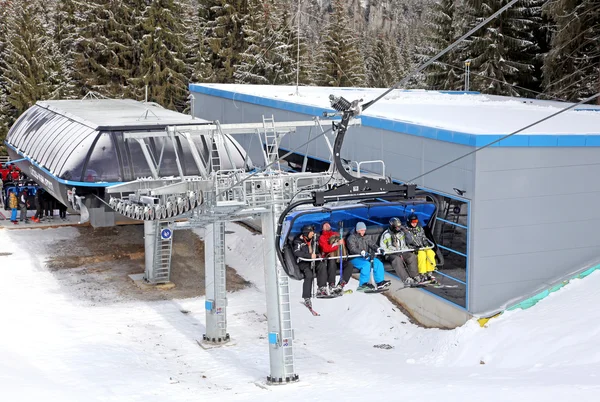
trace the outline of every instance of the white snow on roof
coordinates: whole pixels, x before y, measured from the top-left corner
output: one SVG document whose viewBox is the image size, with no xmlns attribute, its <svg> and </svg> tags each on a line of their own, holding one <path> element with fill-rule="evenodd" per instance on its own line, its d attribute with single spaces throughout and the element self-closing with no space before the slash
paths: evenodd
<svg viewBox="0 0 600 402">
<path fill-rule="evenodd" d="M 129 99 L 88 99 L 84 100 L 56 100 L 38 101 L 37 105 L 51 110 L 57 113 L 81 122 L 93 128 L 100 127 L 109 127 L 146 126 L 150 127 L 172 125 L 203 124 L 207 121 L 174 111 L 166 109 L 155 103 L 145 103 Z"/>
<path fill-rule="evenodd" d="M 572 104 L 564 102 L 527 99 L 468 93 L 444 93 L 435 91 L 415 90 L 394 90 L 365 111 L 364 115 L 436 128 L 471 134 L 508 134 L 551 115 Z M 384 93 L 386 89 L 341 88 L 323 87 L 300 87 L 298 96 L 294 86 L 243 85 L 221 84 L 193 84 L 195 85 L 259 97 L 324 108 L 330 108 L 329 95 L 343 96 L 350 101 L 361 98 L 366 102 L 374 99 Z M 576 110 L 568 111 L 547 121 L 526 130 L 522 134 L 538 134 L 555 135 L 566 134 L 600 134 L 600 106 L 578 106 Z"/>
<path fill-rule="evenodd" d="M 414 325 L 384 296 L 358 293 L 331 300 L 314 299 L 314 308 L 322 314 L 314 318 L 299 302 L 302 282 L 291 280 L 296 372 L 301 376 L 297 384 L 270 387 L 264 385 L 269 368 L 262 239 L 237 225 L 227 224 L 227 264 L 254 285 L 246 289 L 228 294 L 228 330 L 233 340 L 226 346 L 205 351 L 196 344 L 205 331 L 205 297 L 159 301 L 137 301 L 106 287 L 99 300 L 89 300 L 85 287 L 63 282 L 44 263 L 57 240 L 68 240 L 82 234 L 75 228 L 19 230 L 0 230 L 0 266 L 5 284 L 0 292 L 3 325 L 0 334 L 0 376 L 4 401 L 220 401 L 362 401 L 380 397 L 391 401 L 498 402 L 596 401 L 600 390 L 598 338 L 600 331 L 600 273 L 596 272 L 582 280 L 576 280 L 528 310 L 511 311 L 488 322 L 488 328 L 481 328 L 474 319 L 456 330 L 425 329 Z M 373 347 L 383 343 L 394 347 L 388 350 Z M 354 279 L 348 286 L 357 288 Z"/>
</svg>

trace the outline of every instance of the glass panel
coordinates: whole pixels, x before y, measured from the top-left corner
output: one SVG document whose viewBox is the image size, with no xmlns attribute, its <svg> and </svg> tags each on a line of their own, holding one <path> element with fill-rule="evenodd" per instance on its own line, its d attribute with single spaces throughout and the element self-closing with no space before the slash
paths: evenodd
<svg viewBox="0 0 600 402">
<path fill-rule="evenodd" d="M 68 147 L 64 147 L 68 140 L 66 133 L 70 127 L 74 127 L 78 123 L 74 123 L 63 117 L 63 121 L 60 125 L 56 126 L 51 136 L 52 141 L 48 142 L 46 147 L 40 159 L 45 160 L 45 165 L 54 170 L 54 166 L 53 163 L 56 157 L 65 152 L 69 151 Z"/>
<path fill-rule="evenodd" d="M 206 140 L 204 135 L 201 136 L 195 135 L 191 138 L 196 145 L 196 147 L 199 153 L 205 161 L 209 161 L 209 148 L 207 144 L 207 140 Z"/>
<path fill-rule="evenodd" d="M 173 144 L 170 138 L 162 137 L 154 138 L 156 154 L 155 156 L 157 163 L 161 160 L 160 167 L 159 176 L 163 177 L 174 176 L 179 176 L 175 153 L 173 148 Z M 161 150 L 162 152 L 162 160 L 161 157 Z M 163 148 L 163 143 L 164 145 L 164 151 Z"/>
<path fill-rule="evenodd" d="M 184 138 L 177 138 L 179 145 L 179 154 L 183 164 L 184 174 L 189 176 L 194 175 L 199 175 L 200 173 L 198 168 L 192 155 L 188 141 Z"/>
<path fill-rule="evenodd" d="M 55 135 L 56 128 L 64 123 L 64 118 L 55 114 L 52 119 L 48 121 L 46 125 L 39 130 L 36 142 L 31 146 L 32 150 L 30 155 L 42 165 L 48 166 L 46 163 L 47 159 L 45 156 L 47 149 L 49 145 L 56 142 Z"/>
<path fill-rule="evenodd" d="M 148 164 L 140 146 L 137 140 L 128 140 L 127 142 L 130 153 L 129 153 L 132 166 L 133 170 L 133 178 L 141 178 L 152 177 L 152 174 Z"/>
<path fill-rule="evenodd" d="M 19 119 L 20 123 L 19 122 L 18 131 L 14 134 L 14 138 L 11 134 L 11 143 L 20 148 L 23 141 L 24 135 L 26 133 L 27 129 L 31 123 L 31 121 L 37 113 L 37 108 L 33 108 L 35 109 L 30 109 Z"/>
<path fill-rule="evenodd" d="M 54 171 L 58 171 L 62 163 L 64 163 L 63 156 L 66 153 L 70 153 L 75 146 L 82 141 L 84 137 L 92 135 L 91 136 L 96 137 L 97 132 L 94 130 L 75 122 L 71 122 L 71 124 L 65 127 L 58 133 L 57 142 L 49 147 L 49 151 L 54 156 L 49 158 L 49 167 Z"/>
<path fill-rule="evenodd" d="M 83 177 L 83 182 L 109 182 L 122 181 L 120 170 L 119 162 L 117 158 L 116 149 L 111 133 L 102 133 L 95 145 L 90 157 L 85 171 Z"/>
<path fill-rule="evenodd" d="M 84 165 L 89 151 L 96 137 L 96 136 L 91 133 L 76 146 L 72 152 L 66 152 L 61 156 L 61 160 L 64 159 L 63 165 L 58 171 L 58 176 L 66 180 L 81 181 L 82 171 Z M 94 131 L 90 129 L 91 132 L 95 132 Z"/>
<path fill-rule="evenodd" d="M 55 114 L 47 111 L 48 110 L 44 110 L 39 113 L 37 120 L 33 121 L 31 125 L 28 129 L 27 138 L 23 145 L 21 149 L 31 155 L 31 151 L 35 143 L 40 139 L 43 134 L 43 127 Z"/>
<path fill-rule="evenodd" d="M 32 111 L 32 108 L 23 114 L 13 125 L 10 129 L 7 138 L 8 142 L 14 145 L 16 144 L 20 137 L 19 133 L 23 128 L 26 124 Z"/>
<path fill-rule="evenodd" d="M 31 127 L 40 116 L 43 111 L 38 109 L 33 111 L 32 113 L 27 115 L 26 120 L 23 125 L 18 139 L 15 143 L 16 147 L 17 146 L 22 150 L 24 145 L 29 138 L 30 130 Z"/>
<path fill-rule="evenodd" d="M 116 141 L 118 152 L 120 156 L 121 160 L 121 164 L 124 176 L 124 181 L 131 181 L 133 178 L 132 171 L 129 159 L 129 154 L 125 142 L 123 138 L 123 132 L 113 132 L 113 136 L 115 141 Z"/>
</svg>

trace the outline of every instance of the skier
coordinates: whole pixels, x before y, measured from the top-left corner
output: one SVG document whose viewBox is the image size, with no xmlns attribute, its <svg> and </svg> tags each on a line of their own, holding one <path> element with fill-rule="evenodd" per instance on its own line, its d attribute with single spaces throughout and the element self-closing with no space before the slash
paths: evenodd
<svg viewBox="0 0 600 402">
<path fill-rule="evenodd" d="M 419 220 L 416 214 L 411 214 L 408 218 L 408 226 L 406 230 L 406 242 L 408 246 L 413 248 L 417 254 L 417 260 L 419 276 L 419 282 L 426 281 L 430 281 L 435 284 L 437 282 L 434 276 L 430 273 L 436 269 L 435 260 L 435 252 L 431 249 L 421 250 L 421 248 L 430 247 L 430 244 L 424 232 L 423 228 L 419 225 Z"/>
<path fill-rule="evenodd" d="M 358 291 L 364 291 L 373 290 L 373 285 L 370 284 L 370 275 L 371 265 L 369 251 L 373 251 L 379 248 L 375 245 L 365 236 L 366 232 L 366 226 L 364 222 L 358 222 L 354 230 L 348 238 L 347 245 L 350 254 L 355 255 L 359 253 L 360 257 L 356 257 L 351 260 L 353 265 L 360 270 L 359 284 Z M 377 289 L 384 289 L 390 286 L 390 281 L 384 280 L 384 270 L 383 263 L 378 259 L 373 256 L 373 271 Z"/>
<path fill-rule="evenodd" d="M 314 227 L 310 225 L 306 225 L 302 227 L 301 233 L 294 238 L 292 245 L 293 253 L 296 258 L 313 259 L 317 258 L 316 249 L 316 243 Z M 314 275 L 312 268 L 313 264 L 309 261 L 298 260 L 299 269 L 304 272 L 304 277 L 302 297 L 306 306 L 312 309 L 311 296 L 311 291 Z M 318 264 L 315 262 L 318 289 L 317 296 L 328 295 L 327 284 L 326 271 L 323 264 Z"/>
<path fill-rule="evenodd" d="M 411 286 L 418 282 L 414 279 L 418 274 L 417 258 L 414 253 L 410 252 L 406 242 L 406 236 L 399 218 L 395 217 L 390 219 L 388 229 L 381 235 L 380 246 L 385 252 L 385 257 L 391 264 L 397 274 L 406 286 Z M 388 254 L 393 252 L 397 252 L 394 254 Z M 407 250 L 404 252 L 400 251 Z"/>
<path fill-rule="evenodd" d="M 340 238 L 340 234 L 338 232 L 332 231 L 330 223 L 326 221 L 322 225 L 322 230 L 321 235 L 319 238 L 319 244 L 323 258 L 335 256 L 339 256 L 340 247 L 345 244 L 344 240 Z M 326 259 L 327 269 L 327 280 L 332 294 L 342 294 L 344 286 L 348 283 L 354 268 L 345 262 L 342 262 L 342 270 L 343 277 L 341 277 L 337 285 L 335 285 L 335 281 L 336 273 L 339 268 L 340 260 L 338 259 Z"/>
</svg>

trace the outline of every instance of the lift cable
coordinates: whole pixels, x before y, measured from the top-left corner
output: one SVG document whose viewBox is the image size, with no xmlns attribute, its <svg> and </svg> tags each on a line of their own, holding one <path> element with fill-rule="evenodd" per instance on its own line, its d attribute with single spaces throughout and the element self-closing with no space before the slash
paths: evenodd
<svg viewBox="0 0 600 402">
<path fill-rule="evenodd" d="M 587 98 L 577 103 L 568 106 L 552 114 L 534 122 L 511 133 L 501 137 L 485 145 L 467 153 L 444 164 L 426 172 L 407 181 L 409 184 L 420 178 L 447 166 L 455 162 L 493 145 L 525 130 L 541 123 L 565 112 L 578 106 L 591 101 L 599 97 L 600 97 L 600 92 L 594 95 Z"/>
<path fill-rule="evenodd" d="M 454 48 L 463 41 L 520 0 L 513 0 L 507 4 L 490 16 L 473 28 L 442 51 L 424 63 L 382 94 L 373 100 L 363 105 L 359 110 L 365 110 L 394 90 L 403 85 L 413 76 L 417 74 Z M 274 165 L 301 148 L 318 139 L 334 129 L 333 125 L 332 127 L 295 148 L 276 160 L 268 164 L 260 170 L 238 181 L 217 195 L 219 196 L 225 193 L 256 175 L 263 172 L 270 167 Z M 334 162 L 338 162 L 339 153 L 349 118 L 358 114 L 353 112 L 344 112 L 344 116 L 342 120 L 336 141 L 337 146 L 334 145 Z M 347 179 L 350 175 L 342 169 L 340 169 L 339 162 L 334 164 L 340 173 Z M 336 157 L 336 147 L 338 155 Z M 356 107 L 355 101 L 353 106 Z M 347 105 L 350 106 L 350 101 Z"/>
<path fill-rule="evenodd" d="M 463 41 L 502 13 L 520 0 L 513 0 L 507 4 L 490 16 L 466 33 L 445 49 L 430 59 L 414 70 L 397 83 L 373 100 L 363 105 L 361 110 L 365 110 L 394 90 L 402 86 L 413 76 L 419 73 L 454 48 Z"/>
</svg>

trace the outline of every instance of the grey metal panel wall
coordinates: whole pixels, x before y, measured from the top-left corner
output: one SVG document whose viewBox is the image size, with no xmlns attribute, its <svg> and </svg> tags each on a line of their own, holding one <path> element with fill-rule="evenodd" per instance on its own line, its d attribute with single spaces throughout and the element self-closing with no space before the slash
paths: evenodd
<svg viewBox="0 0 600 402">
<path fill-rule="evenodd" d="M 342 151 L 342 157 L 357 161 L 384 159 L 386 166 L 386 174 L 391 175 L 394 179 L 406 181 L 472 150 L 472 147 L 369 127 L 350 127 Z M 274 116 L 276 121 L 310 120 L 312 116 L 217 97 L 194 92 L 195 100 L 194 115 L 203 119 L 218 120 L 222 123 L 261 122 L 263 115 L 267 117 Z M 475 158 L 471 156 L 416 181 L 420 186 L 446 193 L 455 194 L 453 187 L 466 191 L 465 198 L 470 198 L 474 190 L 474 176 Z M 286 136 L 282 141 L 281 147 L 291 150 L 307 141 L 310 128 L 299 128 L 297 133 Z M 313 157 L 329 160 L 330 154 L 324 137 L 319 139 L 308 145 L 308 154 Z M 250 155 L 255 164 L 260 164 L 260 145 L 256 136 L 253 140 Z M 245 148 L 249 145 L 249 136 L 235 136 Z M 323 120 L 323 128 L 328 129 L 331 123 Z M 377 172 L 376 164 L 365 168 Z M 304 153 L 307 148 L 303 147 L 296 152 Z M 312 136 L 316 136 L 317 132 L 313 127 Z"/>
<path fill-rule="evenodd" d="M 477 154 L 477 168 L 475 206 L 472 212 L 472 231 L 471 266 L 469 311 L 476 313 L 489 312 L 523 299 L 555 282 L 570 273 L 584 267 L 597 259 L 600 236 L 598 229 L 600 222 L 600 183 L 600 148 L 489 148 Z"/>
</svg>

